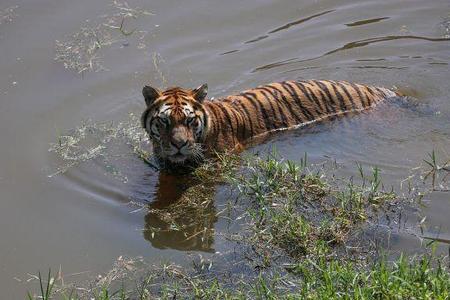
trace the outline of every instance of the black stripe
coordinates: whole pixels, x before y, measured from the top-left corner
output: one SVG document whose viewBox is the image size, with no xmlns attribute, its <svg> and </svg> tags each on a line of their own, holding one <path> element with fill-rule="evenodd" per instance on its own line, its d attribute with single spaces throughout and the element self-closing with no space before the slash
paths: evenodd
<svg viewBox="0 0 450 300">
<path fill-rule="evenodd" d="M 242 129 L 241 130 L 241 141 L 245 141 L 247 139 L 247 135 L 248 129 L 246 124 L 246 120 L 245 118 L 239 109 L 233 106 L 230 108 L 238 123 L 238 128 Z"/>
<path fill-rule="evenodd" d="M 237 116 L 241 118 L 242 120 L 241 128 L 242 134 L 242 141 L 245 141 L 247 138 L 247 131 L 248 131 L 245 118 L 244 117 L 240 111 L 237 111 Z"/>
<path fill-rule="evenodd" d="M 344 92 L 348 98 L 352 106 L 353 110 L 357 109 L 356 108 L 355 104 L 353 100 L 353 98 L 348 91 L 346 87 L 346 84 L 341 82 L 335 82 L 336 84 L 337 85 L 342 88 Z"/>
<path fill-rule="evenodd" d="M 366 98 L 368 101 L 368 106 L 371 106 L 373 101 L 373 95 L 371 91 L 369 90 L 367 86 L 364 86 L 364 89 L 362 89 L 364 94 L 365 94 Z M 366 93 L 369 92 L 369 94 Z"/>
<path fill-rule="evenodd" d="M 215 110 L 217 104 L 213 103 L 212 102 L 209 106 L 211 112 L 214 116 L 216 120 L 216 122 L 212 122 L 214 129 L 216 135 L 219 134 L 220 128 L 220 123 L 221 125 L 220 119 L 217 114 Z"/>
<path fill-rule="evenodd" d="M 364 108 L 368 106 L 368 101 L 367 104 L 363 101 L 365 97 L 363 97 L 362 91 L 360 89 L 357 85 L 353 83 L 349 83 L 355 90 L 357 93 L 360 99 L 361 103 L 361 108 Z"/>
<path fill-rule="evenodd" d="M 381 94 L 384 99 L 388 98 L 388 97 L 385 91 L 384 92 L 381 88 L 375 87 L 376 91 L 377 91 Z"/>
<path fill-rule="evenodd" d="M 249 112 L 247 108 L 242 101 L 239 101 L 237 102 L 242 109 L 244 114 L 245 114 L 246 118 L 243 118 L 247 120 L 248 120 L 250 127 L 250 133 L 252 138 L 254 134 L 253 124 L 250 113 Z"/>
<path fill-rule="evenodd" d="M 277 119 L 276 116 L 275 110 L 273 106 L 272 102 L 268 97 L 266 93 L 265 95 L 265 92 L 261 90 L 262 91 L 260 91 L 264 98 L 265 102 L 269 103 L 270 109 L 273 115 L 272 120 Z M 274 124 L 275 127 L 279 127 L 277 126 Z"/>
<path fill-rule="evenodd" d="M 152 118 L 149 123 L 149 128 L 150 126 L 149 131 L 150 131 L 149 133 L 150 135 L 154 135 L 158 137 L 158 138 L 160 137 L 160 133 L 158 132 L 154 132 L 152 129 L 153 125 L 152 127 L 153 124 L 156 120 L 156 118 Z"/>
<path fill-rule="evenodd" d="M 375 96 L 374 92 L 373 92 L 371 87 L 367 86 L 364 87 L 369 91 L 369 93 L 373 96 Z"/>
<path fill-rule="evenodd" d="M 319 91 L 324 99 L 325 99 L 325 97 L 324 93 L 326 94 L 328 101 L 329 107 L 333 110 L 333 114 L 337 112 L 336 102 L 333 100 L 331 95 L 329 91 L 326 87 L 322 82 L 316 80 L 312 80 L 317 86 Z"/>
<path fill-rule="evenodd" d="M 302 101 L 296 91 L 292 86 L 290 86 L 288 82 L 282 82 L 281 84 L 284 89 L 290 94 L 292 98 L 300 109 L 302 113 L 306 118 L 309 121 L 311 121 L 315 119 L 315 118 L 309 110 L 302 105 Z"/>
<path fill-rule="evenodd" d="M 336 108 L 330 101 L 325 101 L 325 102 L 328 106 L 331 112 L 331 114 L 335 114 L 337 113 L 337 109 Z M 328 98 L 325 94 L 321 89 L 318 89 L 318 90 L 320 94 L 323 99 L 328 99 Z"/>
<path fill-rule="evenodd" d="M 218 106 L 222 112 L 225 116 L 230 125 L 232 133 L 233 133 L 233 137 L 235 133 L 235 130 L 232 123 L 232 120 L 227 110 L 224 106 L 219 103 L 218 102 Z M 237 135 L 237 131 L 236 129 L 236 133 Z"/>
<path fill-rule="evenodd" d="M 375 91 L 382 95 L 383 96 L 385 96 L 385 94 L 380 88 L 376 87 L 374 87 Z"/>
<path fill-rule="evenodd" d="M 293 111 L 291 106 L 284 95 L 283 91 L 273 86 L 269 85 L 266 86 L 270 88 L 271 88 L 278 92 L 281 97 L 282 102 L 283 100 L 284 105 L 289 111 L 289 112 L 293 117 L 296 121 L 296 124 L 303 123 L 303 120 Z M 277 98 L 276 98 L 279 102 L 281 100 Z"/>
<path fill-rule="evenodd" d="M 335 84 L 331 82 L 328 81 L 332 87 L 336 95 L 336 96 L 340 103 L 341 109 L 343 111 L 347 111 L 347 106 L 346 108 L 345 102 L 342 95 L 337 89 Z"/>
<path fill-rule="evenodd" d="M 150 109 L 147 108 L 143 113 L 141 116 L 141 124 L 144 129 L 146 126 L 146 120 L 148 116 L 149 112 L 150 114 Z"/>
<path fill-rule="evenodd" d="M 273 101 L 270 101 L 277 107 L 279 114 L 281 117 L 283 125 L 286 129 L 289 126 L 286 115 L 280 105 L 279 101 L 277 101 L 277 97 L 275 93 L 271 90 L 266 87 L 262 86 L 264 87 L 259 87 L 262 93 L 266 92 L 270 94 L 272 98 Z"/>
<path fill-rule="evenodd" d="M 288 89 L 285 87 L 288 87 L 294 96 L 295 97 L 293 97 L 295 101 L 300 108 L 302 112 L 306 117 L 309 121 L 315 120 L 316 118 L 312 112 L 304 106 L 303 107 L 302 99 L 299 95 L 295 89 L 296 88 L 291 85 L 291 82 L 287 81 L 286 81 L 282 83 L 282 84 L 285 89 Z M 302 90 L 300 90 L 303 94 L 303 95 L 311 101 L 305 93 L 304 94 Z"/>
<path fill-rule="evenodd" d="M 306 87 L 306 88 L 308 92 L 314 100 L 316 103 L 320 103 L 320 101 L 315 94 L 311 89 L 310 87 Z M 324 105 L 327 114 L 329 114 L 333 112 L 333 110 L 331 110 L 329 104 L 325 100 L 323 96 L 321 97 L 323 101 L 323 107 Z M 322 106 L 322 105 L 320 105 L 321 109 L 323 109 Z"/>
<path fill-rule="evenodd" d="M 242 96 L 251 102 L 255 109 L 260 111 L 264 120 L 265 128 L 265 130 L 270 129 L 272 128 L 273 124 L 270 123 L 269 116 L 263 105 L 258 101 L 256 94 L 255 94 L 251 92 L 247 92 L 240 95 Z"/>
<path fill-rule="evenodd" d="M 259 87 L 256 89 L 263 95 L 264 99 L 269 105 L 274 117 L 276 118 L 276 115 L 274 107 L 271 100 L 264 90 L 263 90 Z"/>
<path fill-rule="evenodd" d="M 369 100 L 372 100 L 370 104 L 370 107 L 374 102 L 375 104 L 377 96 L 374 92 L 371 87 L 367 86 L 365 86 L 369 93 L 370 93 L 370 97 L 371 96 Z"/>
<path fill-rule="evenodd" d="M 305 87 L 303 82 L 292 81 L 291 83 L 298 87 L 306 98 L 313 104 L 315 105 L 315 112 L 320 116 L 322 113 L 323 115 L 322 109 L 323 109 L 320 104 L 320 103 L 316 97 L 312 97 Z"/>
<path fill-rule="evenodd" d="M 206 112 L 204 108 L 202 107 L 200 110 L 202 111 L 202 115 L 203 125 L 201 132 L 201 136 L 205 135 L 204 134 L 203 130 L 204 131 L 205 129 L 207 132 L 208 128 L 208 117 Z"/>
<path fill-rule="evenodd" d="M 240 122 L 241 124 L 239 117 L 236 113 L 234 108 L 233 107 L 229 107 L 229 111 L 231 112 L 234 117 L 236 121 L 237 126 L 236 133 L 236 135 L 239 131 L 240 128 L 241 130 L 241 140 L 244 140 L 245 138 L 245 134 L 246 130 L 245 125 L 245 121 L 240 127 Z"/>
<path fill-rule="evenodd" d="M 172 106 L 169 106 L 169 107 L 164 110 L 165 111 L 161 111 L 158 113 L 162 114 L 160 113 L 165 113 L 167 110 L 172 109 Z"/>
</svg>

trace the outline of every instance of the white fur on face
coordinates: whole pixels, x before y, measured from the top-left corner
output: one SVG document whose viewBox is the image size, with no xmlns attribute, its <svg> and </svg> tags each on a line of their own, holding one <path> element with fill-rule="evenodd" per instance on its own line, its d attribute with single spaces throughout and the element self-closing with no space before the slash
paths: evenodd
<svg viewBox="0 0 450 300">
<path fill-rule="evenodd" d="M 160 144 L 162 155 L 171 161 L 177 163 L 181 163 L 191 157 L 199 157 L 201 151 L 198 144 L 194 145 L 192 143 L 188 143 L 180 149 L 177 148 L 171 144 L 165 146 L 161 144 L 161 128 L 170 124 L 170 117 L 173 110 L 171 105 L 167 104 L 163 104 L 153 113 L 153 117 L 146 120 L 146 127 L 152 139 Z M 193 132 L 196 139 L 200 137 L 204 128 L 204 117 L 196 115 L 193 106 L 188 104 L 182 106 L 182 111 L 185 116 L 185 121 L 184 125 L 190 128 Z M 195 120 L 189 122 L 185 122 L 191 118 L 195 118 Z"/>
</svg>

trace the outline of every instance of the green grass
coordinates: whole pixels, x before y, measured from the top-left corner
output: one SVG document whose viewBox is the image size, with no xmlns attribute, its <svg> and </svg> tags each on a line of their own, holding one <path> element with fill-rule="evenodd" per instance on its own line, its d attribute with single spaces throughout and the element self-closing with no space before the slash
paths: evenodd
<svg viewBox="0 0 450 300">
<path fill-rule="evenodd" d="M 210 262 L 193 263 L 194 267 L 181 268 L 170 263 L 154 266 L 144 264 L 139 266 L 122 261 L 106 277 L 110 280 L 96 281 L 82 287 L 64 285 L 49 274 L 45 281 L 39 274 L 39 288 L 36 294 L 28 294 L 29 299 L 226 299 L 450 299 L 450 278 L 448 266 L 444 265 L 449 259 L 426 254 L 410 258 L 403 255 L 393 260 L 372 256 L 373 244 L 361 235 L 370 223 L 377 223 L 378 218 L 389 214 L 384 208 L 400 207 L 402 199 L 390 190 L 384 190 L 379 168 L 374 168 L 368 176 L 358 164 L 359 179 L 334 178 L 329 171 L 308 166 L 306 155 L 300 162 L 284 161 L 274 152 L 264 157 L 252 156 L 242 158 L 232 155 L 219 155 L 217 161 L 205 164 L 191 174 L 193 183 L 186 191 L 180 201 L 165 209 L 175 221 L 189 209 L 201 211 L 205 204 L 214 202 L 214 187 L 218 184 L 227 184 L 233 192 L 228 207 L 232 220 L 242 216 L 243 225 L 229 236 L 231 242 L 235 239 L 238 251 L 229 257 L 212 257 Z M 432 155 L 429 165 L 437 172 L 445 170 L 447 164 L 438 165 Z M 362 251 L 350 254 L 345 250 L 356 240 Z M 238 270 L 231 268 L 234 264 L 242 267 Z M 196 216 L 203 217 L 200 211 Z"/>
<path fill-rule="evenodd" d="M 427 255 L 410 261 L 403 255 L 397 260 L 390 263 L 384 258 L 367 268 L 360 269 L 354 263 L 333 261 L 327 262 L 320 260 L 317 264 L 309 262 L 299 264 L 294 269 L 303 279 L 301 295 L 307 299 L 448 299 L 450 292 L 450 278 L 448 270 L 441 265 L 439 260 L 434 260 Z M 437 265 L 432 266 L 433 262 Z"/>
<path fill-rule="evenodd" d="M 47 279 L 45 284 L 40 272 L 38 272 L 39 288 L 40 286 L 41 299 L 45 300 L 49 300 L 52 295 L 55 282 L 55 280 L 51 275 L 51 271 L 49 268 Z M 27 295 L 29 300 L 35 299 L 34 298 L 29 291 Z"/>
<path fill-rule="evenodd" d="M 250 237 L 255 244 L 272 244 L 284 250 L 291 256 L 295 258 L 304 255 L 333 251 L 337 246 L 342 245 L 356 232 L 359 225 L 370 219 L 376 220 L 379 208 L 397 201 L 395 195 L 390 191 L 383 191 L 381 182 L 379 169 L 374 168 L 370 177 L 361 173 L 361 183 L 357 184 L 351 180 L 345 180 L 340 187 L 327 180 L 323 173 L 307 170 L 305 161 L 298 164 L 291 161 L 283 161 L 273 153 L 264 158 L 255 157 L 247 158 L 243 168 L 238 175 L 234 174 L 228 179 L 239 192 L 240 197 L 246 199 L 240 201 L 253 204 L 245 208 L 250 217 L 248 226 L 254 234 Z"/>
<path fill-rule="evenodd" d="M 450 295 L 450 280 L 449 271 L 442 265 L 441 261 L 426 255 L 409 260 L 405 256 L 401 256 L 396 260 L 389 263 L 385 257 L 368 266 L 361 266 L 352 262 L 344 262 L 337 260 L 328 261 L 321 259 L 316 261 L 307 260 L 288 266 L 290 272 L 296 275 L 295 280 L 291 280 L 288 288 L 281 278 L 275 278 L 268 280 L 261 275 L 251 284 L 245 284 L 231 289 L 221 284 L 219 278 L 214 278 L 206 280 L 188 279 L 178 273 L 171 274 L 177 279 L 169 284 L 159 284 L 156 293 L 148 287 L 156 282 L 151 275 L 141 280 L 146 283 L 140 286 L 128 287 L 123 286 L 116 290 L 110 290 L 104 287 L 94 291 L 88 296 L 81 297 L 75 292 L 70 293 L 48 294 L 44 289 L 41 296 L 29 296 L 29 299 L 93 299 L 98 300 L 121 299 L 448 299 Z M 47 284 L 41 281 L 42 287 Z"/>
</svg>

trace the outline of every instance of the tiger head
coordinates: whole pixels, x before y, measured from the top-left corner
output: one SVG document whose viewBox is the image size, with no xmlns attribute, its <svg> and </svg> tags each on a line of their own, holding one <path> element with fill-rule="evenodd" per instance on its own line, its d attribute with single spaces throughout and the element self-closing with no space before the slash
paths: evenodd
<svg viewBox="0 0 450 300">
<path fill-rule="evenodd" d="M 190 163 L 196 164 L 203 159 L 202 141 L 206 131 L 208 117 L 202 104 L 207 94 L 207 85 L 205 84 L 193 90 L 175 87 L 164 91 L 148 86 L 144 87 L 142 92 L 147 106 L 146 110 L 142 114 L 141 121 L 153 144 L 153 150 L 157 158 L 164 163 L 171 165 L 184 165 Z"/>
</svg>

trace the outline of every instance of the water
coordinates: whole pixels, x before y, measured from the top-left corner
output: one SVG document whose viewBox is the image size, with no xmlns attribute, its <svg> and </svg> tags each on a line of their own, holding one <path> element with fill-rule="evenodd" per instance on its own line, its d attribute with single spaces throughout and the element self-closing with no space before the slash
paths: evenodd
<svg viewBox="0 0 450 300">
<path fill-rule="evenodd" d="M 108 269 L 119 255 L 142 256 L 153 262 L 169 259 L 186 264 L 186 251 L 203 254 L 226 250 L 227 244 L 212 231 L 227 225 L 215 217 L 225 196 L 222 187 L 209 187 L 204 190 L 205 208 L 190 207 L 185 216 L 179 216 L 178 224 L 191 224 L 178 230 L 130 202 L 150 203 L 156 208 L 165 206 L 169 200 L 181 197 L 190 179 L 163 178 L 134 154 L 127 138 L 114 139 L 105 153 L 72 166 L 64 173 L 49 177 L 66 163 L 48 148 L 62 135 L 91 119 L 95 124 L 113 122 L 112 128 L 122 121 L 130 120 L 129 113 L 139 114 L 145 108 L 140 92 L 143 85 L 196 87 L 205 82 L 209 84 L 211 97 L 219 97 L 261 84 L 290 79 L 322 79 L 345 80 L 398 88 L 440 113 L 423 113 L 393 105 L 385 105 L 368 114 L 319 126 L 312 130 L 283 133 L 252 150 L 264 150 L 275 144 L 283 157 L 299 160 L 306 151 L 313 162 L 329 157 L 340 163 L 343 176 L 356 175 L 355 161 L 362 163 L 366 169 L 373 165 L 380 166 L 385 181 L 396 185 L 434 149 L 444 158 L 450 158 L 450 122 L 449 77 L 450 45 L 449 36 L 450 4 L 446 1 L 299 1 L 195 1 L 187 5 L 178 1 L 129 1 L 129 7 L 146 10 L 135 19 L 130 18 L 126 6 L 108 1 L 3 0 L 0 5 L 0 190 L 0 289 L 4 298 L 23 299 L 27 274 L 40 270 L 61 268 L 67 277 L 76 280 L 87 274 L 93 275 Z M 93 44 L 96 40 L 80 27 L 100 29 L 112 36 L 100 35 L 101 48 L 85 56 L 69 69 L 65 68 L 60 55 L 64 48 L 55 48 L 56 39 L 66 45 L 81 32 Z M 450 236 L 449 194 L 442 191 L 426 198 L 427 235 Z M 409 235 L 399 235 L 391 241 L 398 250 L 418 247 L 418 241 Z M 101 24 L 119 27 L 121 18 L 125 18 L 121 32 Z M 99 143 L 95 140 L 85 142 L 93 147 Z M 79 75 L 77 70 L 93 67 Z M 163 229 L 154 233 L 147 228 Z M 88 271 L 82 275 L 68 275 Z"/>
</svg>

